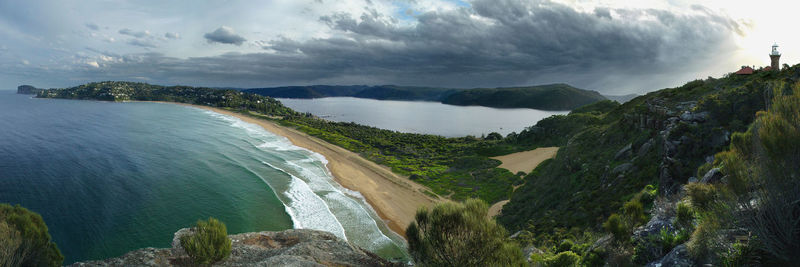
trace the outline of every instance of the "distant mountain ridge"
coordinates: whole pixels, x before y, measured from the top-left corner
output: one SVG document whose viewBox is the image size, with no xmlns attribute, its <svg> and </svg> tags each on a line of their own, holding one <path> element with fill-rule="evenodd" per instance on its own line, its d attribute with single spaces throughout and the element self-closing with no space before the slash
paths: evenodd
<svg viewBox="0 0 800 267">
<path fill-rule="evenodd" d="M 598 92 L 576 88 L 566 84 L 550 84 L 524 87 L 460 89 L 387 85 L 372 86 L 362 85 L 340 86 L 323 85 L 301 86 L 294 86 L 246 89 L 242 91 L 278 98 L 301 98 L 305 99 L 329 97 L 351 97 L 384 100 L 434 101 L 446 104 L 465 106 L 473 105 L 500 108 L 527 108 L 547 110 L 568 110 L 607 99 Z"/>
<path fill-rule="evenodd" d="M 623 104 L 635 98 L 641 96 L 637 94 L 628 94 L 626 95 L 604 95 L 607 99 L 619 102 L 621 104 Z"/>
</svg>

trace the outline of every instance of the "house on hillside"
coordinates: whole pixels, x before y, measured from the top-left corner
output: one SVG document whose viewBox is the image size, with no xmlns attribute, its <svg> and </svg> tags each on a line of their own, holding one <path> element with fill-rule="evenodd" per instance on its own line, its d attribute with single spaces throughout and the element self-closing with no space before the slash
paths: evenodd
<svg viewBox="0 0 800 267">
<path fill-rule="evenodd" d="M 742 68 L 738 71 L 733 74 L 740 75 L 750 75 L 754 73 L 754 69 L 752 67 L 748 66 L 742 66 Z"/>
<path fill-rule="evenodd" d="M 777 49 L 779 47 L 776 42 L 772 47 L 771 53 L 769 54 L 771 63 L 770 65 L 762 69 L 759 69 L 759 71 L 763 71 L 780 70 L 780 64 L 779 62 L 781 54 Z M 754 68 L 749 66 L 742 66 L 740 70 L 733 74 L 740 75 L 750 75 L 755 72 Z"/>
</svg>

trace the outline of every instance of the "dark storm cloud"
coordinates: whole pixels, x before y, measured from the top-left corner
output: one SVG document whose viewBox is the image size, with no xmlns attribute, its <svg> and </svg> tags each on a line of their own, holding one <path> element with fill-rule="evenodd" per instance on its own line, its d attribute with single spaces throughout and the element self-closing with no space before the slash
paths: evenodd
<svg viewBox="0 0 800 267">
<path fill-rule="evenodd" d="M 204 36 L 209 43 L 214 43 L 231 44 L 240 45 L 246 41 L 245 38 L 237 34 L 230 28 L 225 26 L 221 26 L 214 31 L 206 34 Z"/>
<path fill-rule="evenodd" d="M 471 3 L 471 7 L 441 12 L 429 12 L 418 15 L 416 24 L 409 26 L 390 16 L 368 9 L 357 18 L 347 14 L 332 14 L 319 19 L 333 29 L 332 37 L 299 41 L 283 37 L 279 39 L 257 43 L 265 48 L 265 53 L 247 54 L 228 54 L 212 57 L 178 59 L 156 54 L 139 55 L 121 63 L 109 64 L 103 75 L 145 76 L 168 83 L 186 83 L 228 86 L 262 86 L 319 83 L 385 83 L 457 87 L 505 86 L 566 82 L 580 87 L 614 93 L 622 90 L 656 89 L 667 81 L 684 81 L 669 75 L 690 73 L 712 60 L 717 52 L 732 49 L 731 38 L 741 30 L 739 24 L 725 16 L 697 7 L 693 12 L 678 14 L 662 10 L 601 8 L 587 14 L 565 5 L 544 1 L 504 0 L 478 0 Z M 225 26 L 205 35 L 209 42 L 241 45 L 246 40 Z"/>
</svg>

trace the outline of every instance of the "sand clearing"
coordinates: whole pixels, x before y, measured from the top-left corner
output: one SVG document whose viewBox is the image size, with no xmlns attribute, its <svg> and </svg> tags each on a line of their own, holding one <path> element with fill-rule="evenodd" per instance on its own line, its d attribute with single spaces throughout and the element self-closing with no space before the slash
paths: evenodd
<svg viewBox="0 0 800 267">
<path fill-rule="evenodd" d="M 488 212 L 487 214 L 489 218 L 495 217 L 495 216 L 499 215 L 501 211 L 503 206 L 509 202 L 511 200 L 503 200 L 496 203 L 489 207 Z"/>
<path fill-rule="evenodd" d="M 509 170 L 513 173 L 523 172 L 527 174 L 538 166 L 542 162 L 547 159 L 554 158 L 558 150 L 558 147 L 546 147 L 533 150 L 515 153 L 502 156 L 493 157 L 491 158 L 503 161 L 499 168 L 504 168 Z"/>
<path fill-rule="evenodd" d="M 217 108 L 195 105 L 181 104 L 213 111 L 219 113 L 236 117 L 244 121 L 262 126 L 267 131 L 287 138 L 295 145 L 322 154 L 328 161 L 328 167 L 337 182 L 348 189 L 360 192 L 381 218 L 387 221 L 387 225 L 395 232 L 405 237 L 405 229 L 414 219 L 416 211 L 419 207 L 424 206 L 430 207 L 438 200 L 422 193 L 427 188 L 408 179 L 394 173 L 387 167 L 379 165 L 360 156 L 350 151 L 299 131 L 288 127 L 281 126 L 276 123 Z"/>
<path fill-rule="evenodd" d="M 515 153 L 491 158 L 500 160 L 502 163 L 498 168 L 504 168 L 509 170 L 513 173 L 523 172 L 528 173 L 537 167 L 542 161 L 555 157 L 559 147 L 545 147 L 533 150 Z M 504 200 L 493 204 L 488 211 L 488 217 L 493 217 L 499 215 L 503 206 L 509 202 L 509 200 Z"/>
</svg>

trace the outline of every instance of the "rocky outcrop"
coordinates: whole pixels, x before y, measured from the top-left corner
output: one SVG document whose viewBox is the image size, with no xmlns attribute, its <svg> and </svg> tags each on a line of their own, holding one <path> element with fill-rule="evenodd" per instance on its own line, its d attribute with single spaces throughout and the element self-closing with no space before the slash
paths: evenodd
<svg viewBox="0 0 800 267">
<path fill-rule="evenodd" d="M 710 170 L 702 177 L 703 178 L 699 181 L 702 183 L 714 183 L 718 182 L 723 179 L 723 174 L 719 168 L 714 168 Z"/>
<path fill-rule="evenodd" d="M 633 155 L 632 144 L 628 144 L 616 153 L 615 158 L 615 160 L 618 160 L 630 157 Z"/>
<path fill-rule="evenodd" d="M 685 244 L 682 244 L 677 246 L 663 258 L 657 261 L 652 262 L 646 265 L 648 267 L 678 267 L 695 266 L 695 264 L 692 260 Z"/>
<path fill-rule="evenodd" d="M 43 90 L 41 89 L 35 88 L 34 86 L 28 85 L 22 85 L 17 87 L 17 94 L 39 94 L 37 93 Z"/>
<path fill-rule="evenodd" d="M 278 232 L 258 232 L 230 235 L 232 242 L 232 250 L 230 256 L 226 259 L 212 265 L 217 266 L 402 266 L 402 264 L 390 262 L 340 239 L 331 233 L 313 230 L 299 229 L 294 229 Z M 192 233 L 192 229 L 184 228 L 175 233 L 172 244 L 172 248 L 145 248 L 130 252 L 120 257 L 97 261 L 81 262 L 76 263 L 70 266 L 191 266 L 191 262 L 180 244 L 180 237 Z"/>
</svg>

